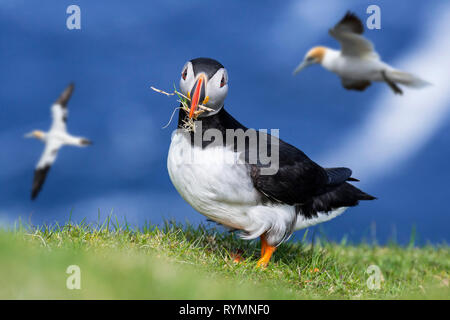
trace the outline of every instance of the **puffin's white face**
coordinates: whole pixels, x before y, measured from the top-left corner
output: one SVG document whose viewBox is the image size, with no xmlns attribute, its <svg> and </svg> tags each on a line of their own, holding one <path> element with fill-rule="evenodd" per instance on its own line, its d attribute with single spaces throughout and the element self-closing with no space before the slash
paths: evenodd
<svg viewBox="0 0 450 320">
<path fill-rule="evenodd" d="M 180 80 L 180 86 L 181 92 L 191 100 L 191 111 L 190 115 L 191 118 L 199 103 L 200 104 L 215 110 L 214 111 L 202 113 L 200 117 L 210 116 L 217 113 L 223 106 L 228 90 L 228 75 L 226 69 L 223 67 L 218 67 L 219 63 L 211 59 L 200 58 L 189 61 L 185 64 L 182 70 Z"/>
</svg>

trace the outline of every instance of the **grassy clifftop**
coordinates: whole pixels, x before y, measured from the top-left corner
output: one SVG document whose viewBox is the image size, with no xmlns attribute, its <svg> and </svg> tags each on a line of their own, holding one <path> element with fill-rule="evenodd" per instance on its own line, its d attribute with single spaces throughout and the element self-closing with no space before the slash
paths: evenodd
<svg viewBox="0 0 450 320">
<path fill-rule="evenodd" d="M 296 299 L 319 298 L 323 299 L 450 298 L 449 280 L 450 276 L 450 250 L 448 246 L 404 247 L 393 245 L 382 247 L 362 244 L 357 246 L 322 242 L 319 246 L 298 242 L 285 243 L 278 248 L 272 261 L 266 269 L 255 268 L 259 253 L 259 243 L 243 241 L 230 234 L 200 227 L 185 227 L 169 224 L 164 228 L 153 227 L 138 231 L 119 227 L 80 225 L 67 225 L 29 230 L 21 228 L 14 231 L 0 231 L 0 299 L 32 298 L 77 299 L 83 298 L 104 299 L 114 298 L 123 299 Z M 65 272 L 71 264 L 79 267 L 81 289 L 69 290 L 65 284 L 70 274 Z M 380 290 L 369 289 L 367 282 L 371 274 L 375 282 L 379 279 Z M 381 272 L 380 278 L 367 268 L 374 264 Z M 243 258 L 240 263 L 233 262 L 237 254 Z"/>
</svg>

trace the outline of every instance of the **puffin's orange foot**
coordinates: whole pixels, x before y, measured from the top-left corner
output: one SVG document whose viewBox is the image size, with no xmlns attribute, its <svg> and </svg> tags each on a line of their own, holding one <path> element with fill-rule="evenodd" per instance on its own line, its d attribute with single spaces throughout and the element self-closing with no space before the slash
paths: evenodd
<svg viewBox="0 0 450 320">
<path fill-rule="evenodd" d="M 261 241 L 261 257 L 263 257 L 265 253 L 267 246 L 268 246 L 267 241 L 266 241 L 264 236 L 262 236 L 260 237 Z"/>
<path fill-rule="evenodd" d="M 238 250 L 235 252 L 231 252 L 230 255 L 231 258 L 234 263 L 242 263 L 244 259 L 242 256 L 243 251 L 242 250 Z"/>
<path fill-rule="evenodd" d="M 276 247 L 272 246 L 269 245 L 266 240 L 264 236 L 261 236 L 261 257 L 258 261 L 257 263 L 257 267 L 260 267 L 265 268 L 270 260 L 273 253 L 276 249 Z"/>
<path fill-rule="evenodd" d="M 263 268 L 263 269 L 267 267 L 268 263 L 269 262 L 264 261 L 262 257 L 261 259 L 259 259 L 256 265 L 257 268 Z"/>
</svg>

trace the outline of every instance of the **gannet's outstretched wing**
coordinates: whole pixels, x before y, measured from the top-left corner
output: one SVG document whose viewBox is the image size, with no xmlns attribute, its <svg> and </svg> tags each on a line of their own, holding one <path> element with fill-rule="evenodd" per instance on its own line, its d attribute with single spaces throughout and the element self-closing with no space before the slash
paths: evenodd
<svg viewBox="0 0 450 320">
<path fill-rule="evenodd" d="M 337 40 L 338 40 L 341 46 L 341 51 L 343 55 L 362 57 L 368 56 L 367 57 L 379 59 L 379 55 L 375 52 L 373 44 L 368 40 L 362 36 L 364 29 L 363 23 L 361 21 L 356 15 L 350 12 L 347 12 L 340 22 L 331 29 L 329 30 L 329 34 Z"/>
<path fill-rule="evenodd" d="M 60 96 L 51 107 L 52 117 L 53 121 L 51 126 L 50 131 L 57 131 L 66 132 L 66 124 L 68 113 L 67 104 L 70 98 L 74 88 L 74 84 L 72 82 L 62 93 Z"/>
<path fill-rule="evenodd" d="M 56 159 L 59 150 L 63 143 L 55 139 L 50 139 L 46 144 L 44 151 L 36 167 L 33 182 L 31 195 L 31 199 L 35 199 L 40 191 L 43 185 L 49 170 L 52 165 Z"/>
</svg>

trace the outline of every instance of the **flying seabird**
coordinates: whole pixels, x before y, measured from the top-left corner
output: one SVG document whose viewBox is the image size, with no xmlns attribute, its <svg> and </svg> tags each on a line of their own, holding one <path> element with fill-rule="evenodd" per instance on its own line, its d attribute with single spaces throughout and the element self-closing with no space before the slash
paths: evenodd
<svg viewBox="0 0 450 320">
<path fill-rule="evenodd" d="M 187 62 L 182 70 L 180 82 L 180 92 L 189 98 L 190 111 L 182 108 L 179 112 L 178 128 L 172 136 L 167 162 L 169 175 L 173 184 L 182 197 L 196 210 L 208 218 L 233 230 L 239 230 L 242 237 L 246 239 L 261 238 L 261 257 L 257 265 L 266 266 L 277 246 L 288 238 L 293 232 L 331 219 L 341 214 L 349 207 L 356 206 L 360 200 L 371 200 L 376 198 L 358 189 L 346 181 L 358 181 L 351 177 L 352 171 L 347 168 L 323 168 L 311 160 L 299 149 L 273 136 L 252 129 L 248 129 L 231 116 L 225 109 L 224 103 L 228 90 L 228 72 L 218 61 L 207 58 L 197 58 Z M 278 171 L 267 173 L 267 162 L 262 161 L 262 149 L 270 150 L 270 155 L 275 154 L 278 147 Z M 239 132 L 250 135 L 258 133 L 258 143 L 240 143 L 226 137 Z M 195 120 L 195 131 L 187 131 L 185 123 Z M 199 104 L 211 109 L 198 114 Z M 253 158 L 249 155 L 256 150 L 257 157 Z"/>
<path fill-rule="evenodd" d="M 326 69 L 337 74 L 341 79 L 342 84 L 345 89 L 363 91 L 370 85 L 372 81 L 384 82 L 392 89 L 395 94 L 402 94 L 403 92 L 398 84 L 404 85 L 409 87 L 418 88 L 428 85 L 429 83 L 410 73 L 397 70 L 381 60 L 378 54 L 375 52 L 373 44 L 363 36 L 364 27 L 360 19 L 353 13 L 347 12 L 338 24 L 329 30 L 329 34 L 339 42 L 341 46 L 341 50 L 337 50 L 321 46 L 315 47 L 308 51 L 304 59 L 297 67 L 294 71 L 294 75 L 298 73 L 303 69 L 313 64 L 319 63 Z"/>
<path fill-rule="evenodd" d="M 36 138 L 45 143 L 44 151 L 35 169 L 33 184 L 32 186 L 31 199 L 35 199 L 40 191 L 50 168 L 54 162 L 57 156 L 59 150 L 62 146 L 67 145 L 82 147 L 92 144 L 92 142 L 86 138 L 73 136 L 68 133 L 66 128 L 66 124 L 68 113 L 67 104 L 72 94 L 74 88 L 74 84 L 69 84 L 52 106 L 51 108 L 52 118 L 52 124 L 50 130 L 46 132 L 35 130 L 25 135 L 25 137 Z"/>
</svg>

